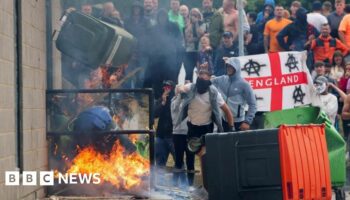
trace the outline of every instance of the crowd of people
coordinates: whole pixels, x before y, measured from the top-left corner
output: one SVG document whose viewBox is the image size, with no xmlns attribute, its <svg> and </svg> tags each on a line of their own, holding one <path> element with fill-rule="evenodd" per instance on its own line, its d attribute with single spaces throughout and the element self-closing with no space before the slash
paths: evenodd
<svg viewBox="0 0 350 200">
<path fill-rule="evenodd" d="M 156 134 L 156 164 L 161 167 L 166 166 L 169 154 L 173 155 L 175 162 L 174 185 L 192 185 L 194 176 L 194 153 L 188 150 L 188 141 L 192 138 L 197 138 L 214 131 L 214 126 L 220 132 L 250 130 L 257 110 L 255 96 L 251 87 L 240 75 L 241 66 L 235 57 L 239 57 L 238 50 L 239 12 L 234 0 L 223 0 L 221 8 L 213 8 L 213 0 L 202 0 L 202 8 L 191 8 L 177 0 L 169 0 L 169 11 L 158 7 L 158 0 L 133 0 L 130 17 L 122 18 L 112 2 L 103 3 L 103 12 L 99 19 L 126 29 L 137 39 L 137 45 L 127 70 L 143 68 L 126 86 L 130 88 L 153 88 L 156 101 L 155 116 L 159 118 Z M 250 55 L 288 51 L 307 51 L 308 59 L 307 64 L 315 84 L 313 105 L 321 107 L 327 114 L 332 122 L 339 130 L 343 130 L 346 140 L 350 130 L 350 99 L 347 95 L 350 91 L 350 4 L 346 5 L 344 0 L 326 1 L 322 3 L 318 1 L 312 2 L 312 10 L 308 11 L 300 1 L 293 1 L 289 7 L 285 7 L 272 0 L 266 0 L 262 10 L 243 12 L 244 53 Z M 178 85 L 178 78 L 182 65 L 185 70 L 185 85 Z M 93 4 L 83 4 L 80 11 L 91 16 Z M 194 81 L 194 71 L 199 77 Z M 186 153 L 186 166 L 184 162 L 184 153 Z M 187 178 L 183 175 L 187 173 Z"/>
</svg>

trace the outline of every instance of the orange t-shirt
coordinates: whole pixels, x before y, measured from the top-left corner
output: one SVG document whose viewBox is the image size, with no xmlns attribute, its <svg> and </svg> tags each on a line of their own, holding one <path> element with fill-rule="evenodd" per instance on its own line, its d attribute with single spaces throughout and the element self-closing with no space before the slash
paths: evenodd
<svg viewBox="0 0 350 200">
<path fill-rule="evenodd" d="M 277 34 L 285 27 L 289 24 L 293 22 L 289 20 L 284 18 L 283 18 L 279 21 L 278 22 L 275 18 L 268 21 L 265 26 L 264 32 L 264 36 L 269 36 L 270 40 L 269 45 L 269 52 L 276 52 L 283 51 L 283 50 L 279 45 L 277 39 Z"/>
<path fill-rule="evenodd" d="M 346 45 L 350 46 L 350 14 L 348 14 L 344 16 L 339 26 L 338 30 L 343 32 L 346 34 L 344 34 Z"/>
</svg>

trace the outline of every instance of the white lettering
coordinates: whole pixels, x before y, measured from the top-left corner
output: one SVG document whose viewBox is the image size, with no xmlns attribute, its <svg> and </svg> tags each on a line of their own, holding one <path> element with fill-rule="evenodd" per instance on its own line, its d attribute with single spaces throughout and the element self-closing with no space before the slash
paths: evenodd
<svg viewBox="0 0 350 200">
<path fill-rule="evenodd" d="M 298 83 L 299 81 L 299 76 L 295 75 L 294 76 L 294 83 Z"/>
<path fill-rule="evenodd" d="M 85 184 L 90 184 L 92 176 L 92 174 L 90 173 L 88 174 L 79 174 L 79 179 L 81 184 L 87 183 Z"/>
<path fill-rule="evenodd" d="M 293 83 L 293 77 L 291 76 L 287 76 L 287 83 Z"/>
<path fill-rule="evenodd" d="M 270 87 L 271 85 L 272 87 L 272 79 L 270 78 L 265 80 L 267 81 L 265 82 L 266 86 Z"/>
<path fill-rule="evenodd" d="M 79 184 L 77 183 L 84 184 L 100 184 L 101 182 L 100 174 L 98 173 L 83 173 L 85 174 L 77 173 L 67 173 L 63 174 L 61 173 L 57 173 L 58 184 Z M 21 183 L 25 186 L 32 186 L 37 185 L 38 179 L 38 172 L 34 171 L 24 171 L 22 174 L 23 179 L 23 183 Z M 54 185 L 55 180 L 55 176 L 53 171 L 40 171 L 40 177 L 39 175 L 40 185 L 43 186 L 50 186 Z M 19 186 L 20 184 L 20 173 L 17 171 L 6 171 L 5 174 L 5 185 L 14 186 Z"/>
<path fill-rule="evenodd" d="M 281 85 L 285 85 L 286 83 L 286 81 L 284 77 L 282 77 L 281 80 Z"/>
<path fill-rule="evenodd" d="M 64 184 L 68 184 L 69 183 L 68 174 L 66 173 L 67 174 L 63 174 L 59 173 L 58 176 L 58 183 L 61 184 L 62 184 L 62 181 Z"/>
<path fill-rule="evenodd" d="M 77 173 L 70 173 L 69 176 L 69 183 L 72 184 L 78 184 L 77 179 Z"/>
<path fill-rule="evenodd" d="M 100 184 L 101 182 L 100 174 L 99 173 L 95 173 L 94 175 L 93 173 L 93 184 Z"/>
<path fill-rule="evenodd" d="M 256 80 L 255 84 L 256 82 L 256 87 L 263 87 L 264 83 L 263 84 L 263 80 Z"/>
</svg>

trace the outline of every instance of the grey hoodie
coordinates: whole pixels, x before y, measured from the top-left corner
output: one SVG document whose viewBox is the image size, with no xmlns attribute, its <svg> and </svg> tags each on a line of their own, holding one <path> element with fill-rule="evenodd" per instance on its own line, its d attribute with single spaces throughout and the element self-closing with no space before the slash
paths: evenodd
<svg viewBox="0 0 350 200">
<path fill-rule="evenodd" d="M 256 103 L 256 99 L 251 86 L 248 82 L 241 77 L 241 72 L 240 63 L 237 58 L 231 58 L 226 62 L 231 65 L 235 68 L 236 72 L 231 76 L 225 75 L 217 77 L 212 80 L 213 85 L 216 86 L 222 95 L 225 101 L 228 105 L 230 109 L 233 114 L 234 120 L 236 122 L 242 122 L 244 121 L 251 124 L 254 118 L 257 108 Z M 249 107 L 247 114 L 245 114 L 245 108 L 247 104 Z"/>
<path fill-rule="evenodd" d="M 188 118 L 186 117 L 181 123 L 177 125 L 176 122 L 179 117 L 180 111 L 183 107 L 183 101 L 179 93 L 178 95 L 174 96 L 171 101 L 171 113 L 173 125 L 173 134 L 176 134 L 187 135 L 188 129 L 187 124 Z"/>
</svg>

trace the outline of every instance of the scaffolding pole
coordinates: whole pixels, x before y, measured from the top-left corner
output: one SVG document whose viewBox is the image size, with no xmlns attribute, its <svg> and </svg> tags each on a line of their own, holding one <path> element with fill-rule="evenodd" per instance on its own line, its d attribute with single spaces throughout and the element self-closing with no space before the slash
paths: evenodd
<svg viewBox="0 0 350 200">
<path fill-rule="evenodd" d="M 239 14 L 239 30 L 238 34 L 239 48 L 239 56 L 244 56 L 244 33 L 243 26 L 244 16 L 243 11 L 244 13 L 243 4 L 242 0 L 237 0 L 236 3 L 237 3 L 237 7 Z"/>
</svg>

